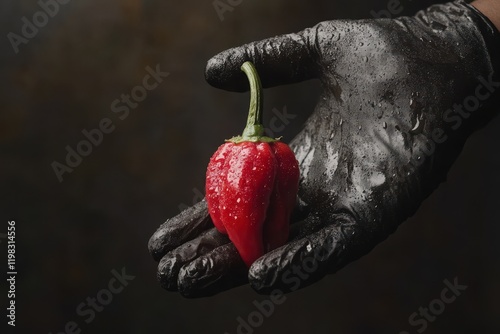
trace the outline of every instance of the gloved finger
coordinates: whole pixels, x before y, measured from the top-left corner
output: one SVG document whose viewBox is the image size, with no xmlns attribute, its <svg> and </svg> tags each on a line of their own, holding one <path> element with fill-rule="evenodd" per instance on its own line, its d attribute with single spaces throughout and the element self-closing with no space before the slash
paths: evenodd
<svg viewBox="0 0 500 334">
<path fill-rule="evenodd" d="M 210 296 L 229 289 L 239 286 L 248 282 L 246 266 L 232 243 L 228 243 L 215 249 L 207 254 L 197 258 L 191 262 L 182 267 L 178 276 L 178 291 L 185 297 L 192 298 Z"/>
<path fill-rule="evenodd" d="M 288 242 L 291 242 L 300 239 L 317 231 L 324 227 L 320 219 L 313 215 L 309 215 L 311 216 L 301 218 L 303 220 L 291 221 Z"/>
<path fill-rule="evenodd" d="M 158 228 L 158 229 L 151 237 L 148 244 L 148 248 L 150 253 L 157 262 L 168 252 L 186 242 L 195 238 L 202 232 L 213 226 L 213 224 L 208 213 L 207 208 L 206 201 L 202 199 L 202 201 L 185 210 L 178 215 L 169 219 Z"/>
<path fill-rule="evenodd" d="M 177 281 L 179 272 L 182 266 L 208 253 L 214 249 L 230 242 L 227 236 L 218 232 L 214 227 L 202 233 L 201 235 L 194 239 L 185 243 L 164 255 L 160 262 L 159 262 L 157 275 L 162 287 L 170 291 L 177 291 Z"/>
<path fill-rule="evenodd" d="M 318 70 L 317 58 L 317 51 L 315 45 L 316 27 L 297 33 L 283 35 L 251 43 L 224 51 L 215 56 L 208 61 L 205 73 L 206 80 L 215 87 L 231 91 L 237 91 L 242 92 L 248 90 L 248 81 L 240 68 L 245 61 L 251 61 L 257 68 L 263 87 L 267 87 L 298 82 L 317 77 Z"/>
<path fill-rule="evenodd" d="M 276 289 L 284 293 L 294 291 L 309 285 L 320 279 L 327 274 L 336 271 L 360 256 L 359 250 L 354 239 L 359 237 L 357 225 L 350 219 L 342 217 L 337 219 L 334 223 L 304 237 L 293 241 L 261 257 L 249 269 L 249 281 L 251 285 L 257 292 L 267 294 Z"/>
</svg>

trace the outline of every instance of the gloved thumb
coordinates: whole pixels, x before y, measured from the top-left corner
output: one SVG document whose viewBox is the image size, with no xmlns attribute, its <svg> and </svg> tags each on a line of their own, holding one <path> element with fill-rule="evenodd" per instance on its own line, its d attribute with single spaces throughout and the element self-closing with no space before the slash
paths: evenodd
<svg viewBox="0 0 500 334">
<path fill-rule="evenodd" d="M 314 44 L 315 29 L 311 28 L 298 33 L 283 35 L 251 43 L 224 51 L 215 56 L 208 61 L 205 74 L 206 79 L 212 86 L 226 90 L 242 92 L 248 90 L 248 80 L 240 69 L 241 65 L 246 61 L 252 61 L 256 67 L 262 82 L 263 88 L 299 82 L 317 77 L 318 69 L 316 51 Z"/>
</svg>

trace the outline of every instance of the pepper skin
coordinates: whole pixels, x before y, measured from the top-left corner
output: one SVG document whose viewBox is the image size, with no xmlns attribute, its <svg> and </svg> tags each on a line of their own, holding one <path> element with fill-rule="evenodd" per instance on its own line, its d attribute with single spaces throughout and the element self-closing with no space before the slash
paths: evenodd
<svg viewBox="0 0 500 334">
<path fill-rule="evenodd" d="M 242 136 L 235 137 L 219 147 L 210 160 L 207 170 L 206 187 L 206 197 L 209 212 L 213 222 L 219 232 L 227 234 L 237 249 L 242 259 L 248 267 L 258 258 L 270 251 L 284 244 L 288 238 L 290 216 L 296 201 L 299 177 L 298 163 L 291 149 L 280 141 L 263 136 L 264 132 L 261 122 L 261 114 L 260 110 L 262 103 L 260 96 L 261 87 L 255 69 L 251 63 L 246 63 L 241 67 L 249 77 L 252 95 L 251 104 L 247 126 Z"/>
</svg>

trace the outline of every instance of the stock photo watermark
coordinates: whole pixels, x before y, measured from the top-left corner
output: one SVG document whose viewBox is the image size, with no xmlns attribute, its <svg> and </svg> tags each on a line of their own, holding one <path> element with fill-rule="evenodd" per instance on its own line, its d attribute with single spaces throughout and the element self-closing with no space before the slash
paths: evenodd
<svg viewBox="0 0 500 334">
<path fill-rule="evenodd" d="M 290 124 L 292 120 L 298 116 L 296 114 L 288 113 L 287 107 L 285 104 L 281 110 L 273 107 L 272 111 L 273 116 L 272 116 L 269 122 L 269 127 L 264 128 L 265 135 L 272 138 L 277 137 L 278 134 L 285 130 L 286 126 Z M 205 196 L 203 192 L 196 187 L 192 189 L 193 195 L 191 205 L 194 205 L 202 200 Z M 189 208 L 190 206 L 184 203 L 180 203 L 178 207 L 180 212 L 181 212 Z"/>
<path fill-rule="evenodd" d="M 115 130 L 116 126 L 110 118 L 105 117 L 101 119 L 97 127 L 90 130 L 84 129 L 81 131 L 84 138 L 73 147 L 68 144 L 65 148 L 67 153 L 63 164 L 55 160 L 50 164 L 59 182 L 63 182 L 65 173 L 71 173 L 83 162 L 83 158 L 89 156 L 92 152 L 94 148 L 102 144 L 105 134 L 110 134 Z M 110 108 L 113 113 L 116 114 L 121 121 L 125 120 L 129 115 L 131 110 L 135 109 L 139 104 L 147 98 L 148 92 L 157 88 L 170 73 L 161 71 L 159 63 L 154 70 L 149 65 L 144 69 L 147 73 L 144 77 L 141 84 L 132 88 L 130 94 L 123 94 L 118 98 L 112 101 Z"/>
<path fill-rule="evenodd" d="M 8 289 L 7 294 L 8 301 L 7 314 L 7 322 L 9 326 L 15 327 L 16 317 L 16 281 L 17 277 L 16 258 L 16 221 L 12 220 L 7 222 L 7 233 L 5 236 L 7 239 L 7 273 L 6 271 Z"/>
<path fill-rule="evenodd" d="M 456 276 L 451 283 L 447 278 L 443 282 L 445 287 L 440 293 L 439 297 L 429 302 L 428 307 L 419 307 L 418 311 L 411 314 L 408 319 L 409 325 L 416 328 L 416 333 L 423 333 L 428 328 L 429 324 L 435 321 L 445 310 L 447 305 L 454 303 L 457 299 L 469 286 L 460 284 Z M 398 334 L 411 334 L 411 332 L 403 331 Z"/>
<path fill-rule="evenodd" d="M 235 8 L 242 4 L 243 0 L 214 0 L 212 4 L 220 20 L 220 21 L 224 21 L 225 17 L 224 16 L 226 12 L 233 12 Z"/>
<path fill-rule="evenodd" d="M 402 13 L 404 9 L 404 8 L 400 0 L 389 0 L 387 4 L 386 9 L 378 10 L 380 11 L 371 10 L 370 13 L 373 18 L 392 18 Z M 413 0 L 408 0 L 406 1 L 410 2 Z"/>
<path fill-rule="evenodd" d="M 24 44 L 25 45 L 38 35 L 40 29 L 44 28 L 49 22 L 53 18 L 59 13 L 61 5 L 66 5 L 72 0 L 39 0 L 37 3 L 40 9 L 32 15 L 31 20 L 24 16 L 21 19 L 22 26 L 19 33 L 8 32 L 7 37 L 15 53 L 18 54 L 20 45 Z"/>
<path fill-rule="evenodd" d="M 262 326 L 266 318 L 269 318 L 274 312 L 277 305 L 281 305 L 286 301 L 286 297 L 282 291 L 276 289 L 271 292 L 268 299 L 265 299 L 261 301 L 254 300 L 253 304 L 256 310 L 252 311 L 245 319 L 240 316 L 236 319 L 238 323 L 236 333 L 239 334 L 252 334 L 256 328 Z M 229 334 L 227 331 L 223 334 Z"/>
<path fill-rule="evenodd" d="M 281 281 L 285 287 L 286 285 L 290 292 L 298 290 L 305 281 L 319 269 L 320 263 L 327 261 L 331 253 L 331 249 L 335 247 L 333 239 L 328 239 L 326 243 L 315 249 L 309 256 L 305 256 L 299 264 L 295 264 L 281 275 Z M 263 325 L 266 319 L 272 316 L 279 305 L 283 304 L 286 300 L 285 292 L 277 288 L 271 291 L 268 298 L 261 301 L 254 300 L 253 305 L 255 306 L 255 310 L 251 312 L 245 317 L 238 316 L 236 320 L 237 324 L 235 334 L 252 334 L 255 330 Z M 312 251 L 311 245 L 307 245 L 307 250 Z M 230 334 L 230 332 L 226 332 L 223 334 Z"/>
<path fill-rule="evenodd" d="M 500 82 L 493 81 L 493 73 L 487 80 L 481 76 L 479 79 L 480 83 L 475 90 L 474 95 L 469 95 L 460 103 L 455 103 L 452 108 L 446 110 L 443 114 L 443 121 L 450 126 L 452 130 L 457 131 L 462 125 L 464 120 L 467 119 L 482 106 L 484 102 L 490 98 L 500 87 Z M 428 138 L 427 144 L 420 148 L 420 153 L 417 157 L 410 160 L 410 164 L 414 167 L 418 166 L 424 163 L 426 157 L 431 157 L 435 152 L 437 145 L 442 144 L 448 140 L 448 136 L 445 134 L 445 130 L 440 128 L 435 128 L 432 133 L 431 138 Z"/>
<path fill-rule="evenodd" d="M 126 273 L 126 269 L 124 266 L 119 273 L 116 269 L 111 270 L 112 277 L 108 282 L 107 286 L 96 293 L 95 297 L 87 297 L 86 300 L 77 305 L 75 312 L 78 316 L 82 318 L 83 322 L 88 325 L 96 318 L 96 314 L 103 311 L 114 299 L 114 297 L 123 291 L 135 277 Z M 64 326 L 63 330 L 55 333 L 56 334 L 78 334 L 82 333 L 81 322 L 75 321 L 68 321 Z M 53 334 L 51 331 L 49 334 Z"/>
</svg>

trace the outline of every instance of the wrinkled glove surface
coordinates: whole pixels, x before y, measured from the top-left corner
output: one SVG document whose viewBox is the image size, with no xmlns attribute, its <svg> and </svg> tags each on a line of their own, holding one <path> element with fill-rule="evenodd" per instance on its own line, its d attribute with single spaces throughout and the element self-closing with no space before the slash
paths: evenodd
<svg viewBox="0 0 500 334">
<path fill-rule="evenodd" d="M 265 88 L 317 78 L 322 82 L 323 91 L 315 110 L 301 131 L 290 144 L 298 159 L 301 173 L 298 204 L 291 223 L 291 237 L 287 244 L 261 257 L 247 270 L 227 236 L 218 233 L 213 226 L 204 201 L 165 222 L 150 239 L 149 249 L 155 260 L 159 261 L 158 277 L 163 287 L 190 297 L 208 296 L 248 282 L 259 293 L 270 293 L 274 288 L 286 292 L 306 286 L 339 269 L 368 252 L 396 229 L 398 225 L 414 213 L 421 203 L 445 178 L 448 170 L 460 152 L 468 135 L 495 115 L 485 105 L 494 103 L 500 89 L 498 71 L 500 38 L 498 32 L 489 21 L 472 7 L 461 1 L 431 7 L 413 17 L 356 21 L 342 20 L 324 22 L 304 31 L 252 43 L 222 52 L 207 62 L 206 80 L 215 87 L 233 91 L 245 91 L 249 88 L 240 66 L 246 60 L 255 63 Z"/>
</svg>

